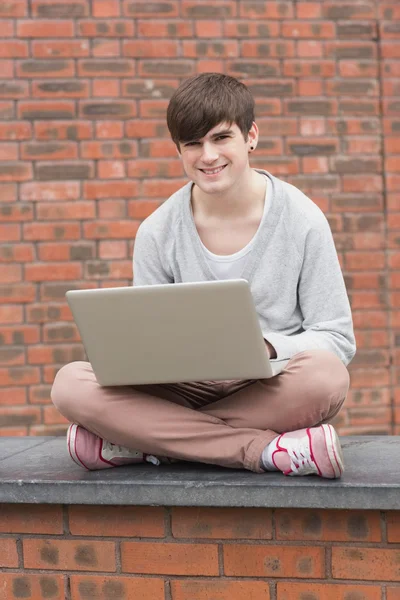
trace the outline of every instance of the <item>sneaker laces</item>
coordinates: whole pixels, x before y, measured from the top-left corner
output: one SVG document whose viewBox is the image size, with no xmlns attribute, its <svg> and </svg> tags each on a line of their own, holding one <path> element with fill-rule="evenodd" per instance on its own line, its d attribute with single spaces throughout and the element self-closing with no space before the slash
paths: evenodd
<svg viewBox="0 0 400 600">
<path fill-rule="evenodd" d="M 114 458 L 142 458 L 146 461 L 157 466 L 161 465 L 161 461 L 156 457 L 152 455 L 146 455 L 140 451 L 136 450 L 131 450 L 126 447 L 112 443 L 106 440 L 103 440 L 103 451 L 105 450 L 113 455 Z"/>
<path fill-rule="evenodd" d="M 310 443 L 307 436 L 303 438 L 294 440 L 294 443 L 290 441 L 290 437 L 286 439 L 285 442 L 289 446 L 284 448 L 287 452 L 290 458 L 291 465 L 290 465 L 292 473 L 287 473 L 289 474 L 304 475 L 317 473 L 318 470 L 311 454 Z"/>
</svg>

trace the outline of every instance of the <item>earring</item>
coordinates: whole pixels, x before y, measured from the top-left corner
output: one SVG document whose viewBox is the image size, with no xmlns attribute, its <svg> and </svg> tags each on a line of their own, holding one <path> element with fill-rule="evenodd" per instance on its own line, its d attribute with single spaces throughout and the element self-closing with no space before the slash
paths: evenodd
<svg viewBox="0 0 400 600">
<path fill-rule="evenodd" d="M 254 150 L 254 147 L 252 146 L 249 148 L 252 150 Z"/>
</svg>

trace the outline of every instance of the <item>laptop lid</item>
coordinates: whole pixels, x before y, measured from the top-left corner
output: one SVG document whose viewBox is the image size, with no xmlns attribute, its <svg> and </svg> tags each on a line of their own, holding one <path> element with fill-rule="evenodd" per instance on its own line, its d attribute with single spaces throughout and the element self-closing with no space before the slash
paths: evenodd
<svg viewBox="0 0 400 600">
<path fill-rule="evenodd" d="M 89 360 L 99 383 L 104 386 L 149 384 L 193 381 L 266 378 L 273 375 L 249 286 L 246 280 L 217 281 L 68 291 L 66 297 L 77 325 Z"/>
</svg>

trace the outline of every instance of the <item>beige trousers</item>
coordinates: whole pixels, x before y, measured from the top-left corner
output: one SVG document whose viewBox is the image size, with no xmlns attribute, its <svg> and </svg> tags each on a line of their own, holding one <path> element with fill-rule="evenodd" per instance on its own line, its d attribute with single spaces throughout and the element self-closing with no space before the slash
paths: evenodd
<svg viewBox="0 0 400 600">
<path fill-rule="evenodd" d="M 262 472 L 260 465 L 262 450 L 280 433 L 318 425 L 328 421 L 338 413 L 346 397 L 349 386 L 348 370 L 334 354 L 324 350 L 303 351 L 292 358 L 282 373 L 270 379 L 253 380 L 208 381 L 189 383 L 111 387 L 101 387 L 97 382 L 90 363 L 81 361 L 68 364 L 57 373 L 51 393 L 55 406 L 69 421 L 77 423 L 110 442 L 158 456 L 219 465 L 232 468 L 243 468 L 256 472 Z"/>
</svg>

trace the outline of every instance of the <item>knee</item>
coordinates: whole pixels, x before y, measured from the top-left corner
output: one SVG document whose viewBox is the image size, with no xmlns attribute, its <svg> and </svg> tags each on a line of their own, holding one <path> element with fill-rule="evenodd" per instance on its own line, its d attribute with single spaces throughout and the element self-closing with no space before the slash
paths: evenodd
<svg viewBox="0 0 400 600">
<path fill-rule="evenodd" d="M 66 416 L 73 403 L 80 400 L 83 382 L 81 376 L 82 372 L 88 364 L 82 361 L 76 361 L 65 365 L 56 374 L 51 391 L 51 399 L 53 403 L 59 411 Z"/>
<path fill-rule="evenodd" d="M 308 402 L 313 403 L 320 406 L 324 412 L 330 413 L 338 410 L 343 403 L 347 395 L 350 382 L 349 374 L 346 367 L 334 353 L 324 350 L 308 352 L 303 365 L 302 374 L 302 380 L 305 384 L 305 392 L 307 395 Z"/>
</svg>

